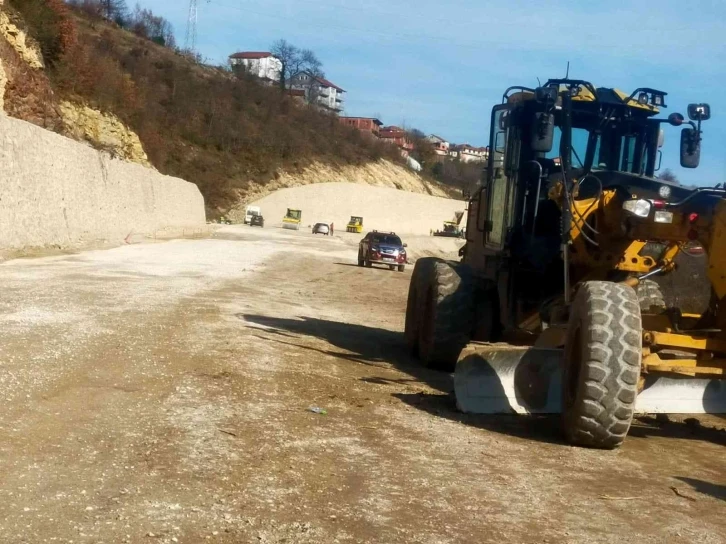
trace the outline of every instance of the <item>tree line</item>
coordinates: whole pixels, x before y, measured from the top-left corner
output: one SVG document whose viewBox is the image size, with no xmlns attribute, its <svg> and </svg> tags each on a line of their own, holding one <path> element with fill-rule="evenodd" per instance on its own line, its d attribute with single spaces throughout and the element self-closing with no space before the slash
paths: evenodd
<svg viewBox="0 0 726 544">
<path fill-rule="evenodd" d="M 129 30 L 142 37 L 164 46 L 175 48 L 176 44 L 173 28 L 170 22 L 163 17 L 156 15 L 149 9 L 143 8 L 137 3 L 133 9 L 129 9 L 126 0 L 68 0 L 69 4 L 79 9 L 91 18 L 102 18 L 115 23 L 120 27 Z"/>
</svg>

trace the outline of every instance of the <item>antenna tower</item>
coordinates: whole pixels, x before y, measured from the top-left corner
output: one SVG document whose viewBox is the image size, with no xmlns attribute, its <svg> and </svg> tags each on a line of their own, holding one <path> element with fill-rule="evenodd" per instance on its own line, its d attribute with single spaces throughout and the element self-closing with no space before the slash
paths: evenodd
<svg viewBox="0 0 726 544">
<path fill-rule="evenodd" d="M 185 50 L 193 52 L 196 50 L 197 32 L 197 27 L 198 11 L 197 0 L 190 0 L 188 17 L 185 40 Z"/>
</svg>

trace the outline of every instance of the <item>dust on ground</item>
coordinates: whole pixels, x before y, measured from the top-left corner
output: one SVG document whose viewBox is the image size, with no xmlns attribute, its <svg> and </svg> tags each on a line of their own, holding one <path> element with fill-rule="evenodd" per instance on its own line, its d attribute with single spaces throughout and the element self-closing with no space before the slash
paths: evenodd
<svg viewBox="0 0 726 544">
<path fill-rule="evenodd" d="M 0 397 L 5 401 L 0 424 L 5 439 L 0 445 L 0 542 L 252 542 L 285 543 L 682 542 L 726 542 L 725 419 L 703 418 L 704 423 L 640 419 L 620 451 L 604 452 L 569 447 L 562 442 L 554 419 L 466 416 L 455 412 L 450 376 L 420 368 L 404 351 L 401 335 L 410 268 L 404 273 L 356 267 L 356 236 L 343 234 L 332 237 L 239 226 L 222 228 L 212 239 L 130 246 L 69 256 L 7 262 L 0 266 L 1 293 Z M 423 238 L 409 240 L 416 251 L 454 253 L 458 246 L 433 247 Z"/>
</svg>

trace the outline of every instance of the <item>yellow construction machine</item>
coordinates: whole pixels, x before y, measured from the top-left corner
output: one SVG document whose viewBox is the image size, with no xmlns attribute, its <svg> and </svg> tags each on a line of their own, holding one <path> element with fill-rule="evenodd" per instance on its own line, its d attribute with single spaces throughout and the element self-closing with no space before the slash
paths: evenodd
<svg viewBox="0 0 726 544">
<path fill-rule="evenodd" d="M 702 138 L 701 124 L 711 116 L 708 104 L 689 104 L 688 119 L 676 112 L 665 118 L 658 117 L 667 93 L 644 87 L 628 94 L 580 80 L 551 80 L 539 88 L 512 87 L 504 93 L 502 104 L 492 108 L 489 158 L 486 179 L 469 201 L 466 238 L 459 263 L 430 258 L 417 260 L 410 284 L 405 329 L 408 348 L 427 366 L 453 371 L 457 404 L 462 411 L 476 413 L 562 413 L 563 433 L 572 444 L 609 449 L 621 445 L 636 413 L 726 413 L 726 214 L 726 190 L 718 187 L 690 188 L 656 178 L 667 126 L 680 127 L 680 162 L 685 169 L 698 167 Z M 675 272 L 675 258 L 694 243 L 705 248 L 712 300 L 702 313 L 689 314 L 667 304 L 654 278 Z"/>
<path fill-rule="evenodd" d="M 300 230 L 302 212 L 301 210 L 293 209 L 288 208 L 285 216 L 282 221 L 282 228 L 286 229 L 295 230 Z"/>
<path fill-rule="evenodd" d="M 458 222 L 448 221 L 443 222 L 443 230 L 436 230 L 433 234 L 433 236 L 444 237 L 451 237 L 458 238 L 462 237 L 463 233 L 459 226 Z"/>
<path fill-rule="evenodd" d="M 357 233 L 362 233 L 363 227 L 363 218 L 358 216 L 351 216 L 350 220 L 346 227 L 346 232 Z"/>
</svg>

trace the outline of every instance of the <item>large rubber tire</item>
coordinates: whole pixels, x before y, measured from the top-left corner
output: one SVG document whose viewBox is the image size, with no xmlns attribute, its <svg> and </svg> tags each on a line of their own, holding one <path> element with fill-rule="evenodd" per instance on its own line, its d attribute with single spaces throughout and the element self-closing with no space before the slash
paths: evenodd
<svg viewBox="0 0 726 544">
<path fill-rule="evenodd" d="M 419 275 L 421 274 L 421 266 L 415 266 L 410 282 L 407 301 L 404 330 L 404 337 L 408 351 L 413 357 L 418 356 L 418 315 L 420 303 L 418 292 Z"/>
<path fill-rule="evenodd" d="M 449 372 L 453 370 L 461 350 L 470 341 L 474 323 L 475 279 L 469 266 L 457 263 L 452 263 L 434 258 L 423 258 L 416 262 L 409 291 L 409 301 L 407 309 L 406 332 L 407 343 L 412 352 L 417 353 L 422 363 L 428 367 Z"/>
<path fill-rule="evenodd" d="M 398 265 L 398 272 L 404 272 L 405 268 L 405 265 Z"/>
<path fill-rule="evenodd" d="M 563 378 L 563 426 L 565 435 L 569 442 L 576 445 L 597 448 L 612 449 L 621 445 L 627 435 L 633 416 L 641 367 L 642 347 L 642 326 L 640 308 L 637 295 L 633 289 L 625 285 L 611 282 L 594 281 L 581 284 L 572 306 L 565 348 L 565 366 Z"/>
<path fill-rule="evenodd" d="M 636 291 L 638 297 L 640 308 L 642 312 L 648 312 L 652 310 L 660 312 L 666 309 L 665 299 L 660 287 L 656 281 L 645 279 L 638 284 Z"/>
</svg>

